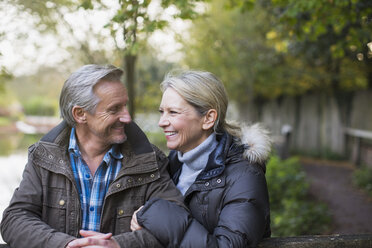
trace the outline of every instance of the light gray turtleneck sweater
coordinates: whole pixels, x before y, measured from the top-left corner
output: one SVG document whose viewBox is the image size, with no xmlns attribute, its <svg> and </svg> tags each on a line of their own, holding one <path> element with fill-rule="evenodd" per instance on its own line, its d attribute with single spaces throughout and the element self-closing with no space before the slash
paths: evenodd
<svg viewBox="0 0 372 248">
<path fill-rule="evenodd" d="M 198 175 L 205 167 L 208 161 L 210 153 L 214 150 L 218 143 L 216 139 L 216 135 L 217 134 L 213 133 L 199 145 L 193 149 L 185 153 L 179 152 L 177 153 L 179 161 L 183 163 L 182 168 L 177 187 L 181 192 L 183 196 L 195 180 Z"/>
</svg>

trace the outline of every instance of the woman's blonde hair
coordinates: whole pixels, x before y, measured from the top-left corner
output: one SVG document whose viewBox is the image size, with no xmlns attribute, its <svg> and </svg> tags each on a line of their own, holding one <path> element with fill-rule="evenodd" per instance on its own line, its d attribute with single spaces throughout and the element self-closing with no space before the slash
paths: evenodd
<svg viewBox="0 0 372 248">
<path fill-rule="evenodd" d="M 228 104 L 228 97 L 225 89 L 221 81 L 213 74 L 209 72 L 189 70 L 187 71 L 183 71 L 171 72 L 166 75 L 165 78 L 161 84 L 161 89 L 163 93 L 169 86 L 176 91 L 187 102 L 203 117 L 210 109 L 215 109 L 217 112 L 217 117 L 213 129 L 215 133 L 222 133 L 225 131 L 236 137 L 240 137 L 241 133 L 241 129 L 237 124 L 229 123 L 225 120 Z"/>
</svg>

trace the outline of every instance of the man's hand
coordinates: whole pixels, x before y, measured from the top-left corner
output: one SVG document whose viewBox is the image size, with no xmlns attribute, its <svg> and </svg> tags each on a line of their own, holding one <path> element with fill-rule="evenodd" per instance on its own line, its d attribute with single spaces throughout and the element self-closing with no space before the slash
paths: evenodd
<svg viewBox="0 0 372 248">
<path fill-rule="evenodd" d="M 103 234 L 103 233 L 96 232 L 92 231 L 80 230 L 80 235 L 84 237 L 82 238 L 76 239 L 70 242 L 66 247 L 67 248 L 79 248 L 83 247 L 90 248 L 120 248 L 119 244 L 113 239 L 112 238 L 112 233 Z"/>
<path fill-rule="evenodd" d="M 136 231 L 142 229 L 142 226 L 139 225 L 137 221 L 137 217 L 136 215 L 138 211 L 140 211 L 143 206 L 142 206 L 136 210 L 133 214 L 132 216 L 131 223 L 130 227 L 132 231 Z"/>
</svg>

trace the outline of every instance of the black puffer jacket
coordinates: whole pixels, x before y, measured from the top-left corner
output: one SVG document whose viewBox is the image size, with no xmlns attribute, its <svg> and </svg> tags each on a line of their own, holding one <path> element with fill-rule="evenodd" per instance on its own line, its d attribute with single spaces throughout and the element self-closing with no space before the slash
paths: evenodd
<svg viewBox="0 0 372 248">
<path fill-rule="evenodd" d="M 226 133 L 217 137 L 219 142 L 218 146 L 210 155 L 206 168 L 198 176 L 185 195 L 185 203 L 189 208 L 192 216 L 183 209 L 172 203 L 162 200 L 154 200 L 146 204 L 144 208 L 137 215 L 139 223 L 151 232 L 167 247 L 255 247 L 262 238 L 270 236 L 270 218 L 268 192 L 265 177 L 265 164 L 270 148 L 269 136 L 256 125 L 242 131 L 245 136 L 235 139 Z M 169 156 L 170 160 L 170 173 L 176 185 L 183 165 L 178 160 L 176 151 L 172 151 Z"/>
</svg>

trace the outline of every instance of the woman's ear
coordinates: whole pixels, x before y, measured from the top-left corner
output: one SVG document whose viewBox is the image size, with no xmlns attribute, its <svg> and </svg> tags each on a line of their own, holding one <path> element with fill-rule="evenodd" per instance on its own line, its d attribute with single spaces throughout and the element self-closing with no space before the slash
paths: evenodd
<svg viewBox="0 0 372 248">
<path fill-rule="evenodd" d="M 216 110 L 214 109 L 210 109 L 203 118 L 204 118 L 203 124 L 202 126 L 203 130 L 208 130 L 212 128 L 213 128 L 214 125 L 218 115 Z"/>
<path fill-rule="evenodd" d="M 86 123 L 86 114 L 84 110 L 79 106 L 75 106 L 72 108 L 72 112 L 73 118 L 74 118 L 76 122 L 81 124 Z"/>
</svg>

